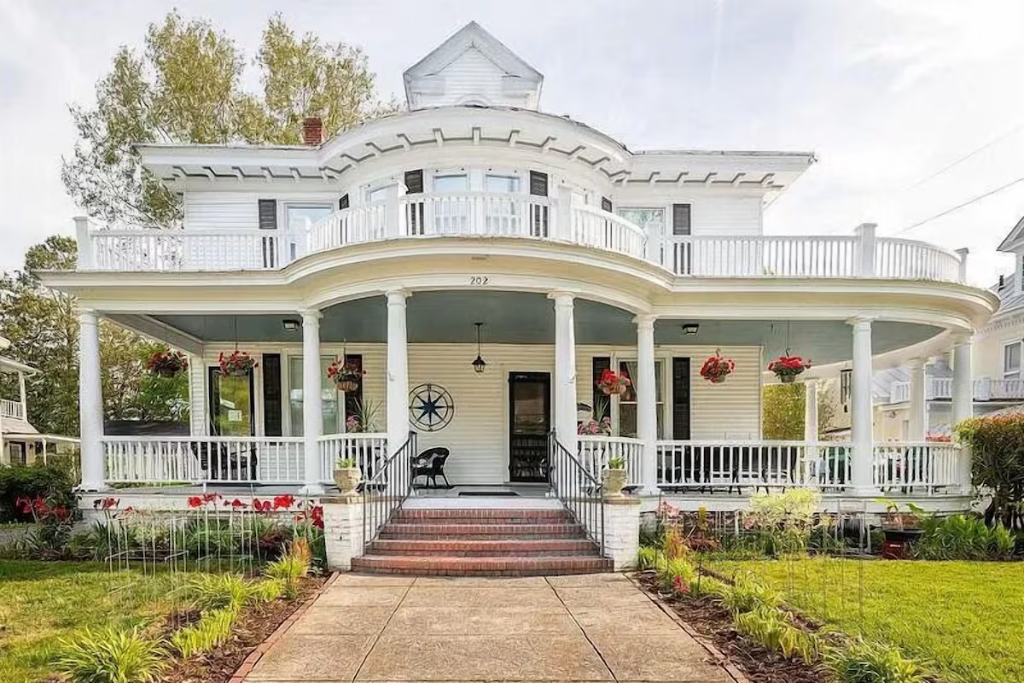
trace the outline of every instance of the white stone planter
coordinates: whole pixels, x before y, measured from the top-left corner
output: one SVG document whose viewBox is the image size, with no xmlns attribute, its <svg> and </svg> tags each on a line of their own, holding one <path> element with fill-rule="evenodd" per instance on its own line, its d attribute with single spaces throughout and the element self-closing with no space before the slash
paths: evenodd
<svg viewBox="0 0 1024 683">
<path fill-rule="evenodd" d="M 605 498 L 623 498 L 622 489 L 625 486 L 627 478 L 627 471 L 624 469 L 605 469 L 602 475 L 602 486 Z"/>
<path fill-rule="evenodd" d="M 334 480 L 339 489 L 339 496 L 348 496 L 355 495 L 358 486 L 361 480 L 361 469 L 358 467 L 351 467 L 347 468 L 338 468 L 334 470 Z"/>
</svg>

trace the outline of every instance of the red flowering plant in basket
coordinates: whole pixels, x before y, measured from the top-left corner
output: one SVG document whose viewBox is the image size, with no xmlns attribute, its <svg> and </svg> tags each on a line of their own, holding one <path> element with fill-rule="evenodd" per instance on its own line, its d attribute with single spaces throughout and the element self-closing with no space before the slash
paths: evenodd
<svg viewBox="0 0 1024 683">
<path fill-rule="evenodd" d="M 595 385 L 604 393 L 609 396 L 623 394 L 632 384 L 631 380 L 623 373 L 618 373 L 610 369 L 604 369 Z"/>
<path fill-rule="evenodd" d="M 362 378 L 365 374 L 365 371 L 353 364 L 338 359 L 331 363 L 326 372 L 328 378 L 334 382 L 338 390 L 344 392 L 349 392 L 356 391 Z"/>
<path fill-rule="evenodd" d="M 769 363 L 768 370 L 774 373 L 779 380 L 784 383 L 792 383 L 796 377 L 811 367 L 811 362 L 799 356 L 792 355 L 783 355 Z"/>
<path fill-rule="evenodd" d="M 705 379 L 712 383 L 718 384 L 724 382 L 727 376 L 735 370 L 735 362 L 731 359 L 722 356 L 719 349 L 715 354 L 706 359 L 700 370 L 700 375 Z"/>
<path fill-rule="evenodd" d="M 187 359 L 183 353 L 171 350 L 157 351 L 152 354 L 147 361 L 146 366 L 147 370 L 154 375 L 169 378 L 173 378 L 178 376 L 187 369 L 188 365 Z"/>
<path fill-rule="evenodd" d="M 243 377 L 249 375 L 258 365 L 255 359 L 246 352 L 237 350 L 226 356 L 222 352 L 219 357 L 220 372 L 222 376 L 235 377 Z"/>
</svg>

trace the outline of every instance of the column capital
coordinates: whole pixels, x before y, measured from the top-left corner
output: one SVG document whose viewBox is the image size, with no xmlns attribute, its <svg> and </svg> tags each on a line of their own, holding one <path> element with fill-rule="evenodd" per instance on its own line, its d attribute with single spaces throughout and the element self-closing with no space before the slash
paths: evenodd
<svg viewBox="0 0 1024 683">
<path fill-rule="evenodd" d="M 922 369 L 924 368 L 927 362 L 927 358 L 913 358 L 906 361 L 906 364 L 911 370 Z"/>
<path fill-rule="evenodd" d="M 548 298 L 554 300 L 556 307 L 563 306 L 572 306 L 575 298 L 575 294 L 567 291 L 555 291 L 548 294 Z"/>
<path fill-rule="evenodd" d="M 387 301 L 388 305 L 405 305 L 405 300 L 411 295 L 409 291 L 405 289 L 393 289 L 386 292 Z"/>
<path fill-rule="evenodd" d="M 864 330 L 866 329 L 870 330 L 871 324 L 876 318 L 876 316 L 855 316 L 848 319 L 845 322 L 856 330 Z"/>
<path fill-rule="evenodd" d="M 75 308 L 78 319 L 81 324 L 96 324 L 98 320 L 98 312 L 94 309 L 86 307 L 80 307 L 81 306 Z"/>
<path fill-rule="evenodd" d="M 656 320 L 658 319 L 658 316 L 651 314 L 639 314 L 632 319 L 639 329 L 652 329 Z"/>
<path fill-rule="evenodd" d="M 312 324 L 318 321 L 323 317 L 323 313 L 318 309 L 311 308 L 307 309 L 301 309 L 298 311 L 302 318 L 304 324 Z"/>
<path fill-rule="evenodd" d="M 970 346 L 972 343 L 972 335 L 968 333 L 954 333 L 952 336 L 952 344 L 954 348 L 965 346 Z"/>
</svg>

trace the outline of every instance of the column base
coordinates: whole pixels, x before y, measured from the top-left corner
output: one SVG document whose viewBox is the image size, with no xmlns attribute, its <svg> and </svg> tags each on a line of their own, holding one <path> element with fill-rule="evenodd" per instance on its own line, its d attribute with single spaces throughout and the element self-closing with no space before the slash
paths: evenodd
<svg viewBox="0 0 1024 683">
<path fill-rule="evenodd" d="M 76 493 L 97 493 L 110 491 L 111 487 L 102 482 L 98 483 L 92 482 L 83 482 L 72 490 Z"/>
<path fill-rule="evenodd" d="M 850 496 L 869 498 L 880 498 L 885 496 L 880 489 L 872 487 L 852 487 L 846 490 Z"/>
<path fill-rule="evenodd" d="M 301 495 L 317 495 L 315 496 L 323 495 L 326 491 L 323 485 L 316 483 L 307 483 L 299 489 L 298 493 Z"/>
<path fill-rule="evenodd" d="M 638 489 L 635 495 L 647 497 L 658 496 L 662 493 L 659 486 L 655 485 L 646 485 Z"/>
</svg>

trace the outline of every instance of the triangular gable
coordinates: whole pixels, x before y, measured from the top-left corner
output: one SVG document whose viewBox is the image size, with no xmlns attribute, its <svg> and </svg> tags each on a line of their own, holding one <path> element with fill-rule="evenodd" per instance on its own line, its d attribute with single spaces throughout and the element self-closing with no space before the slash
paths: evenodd
<svg viewBox="0 0 1024 683">
<path fill-rule="evenodd" d="M 543 75 L 519 57 L 475 22 L 470 22 L 404 73 L 404 79 L 407 99 L 410 109 L 465 104 L 480 104 L 492 106 L 511 106 L 532 109 L 538 108 Z"/>
<path fill-rule="evenodd" d="M 1020 250 L 1021 247 L 1024 246 L 1024 218 L 1023 216 L 997 248 L 997 251 L 1014 253 Z"/>
</svg>

